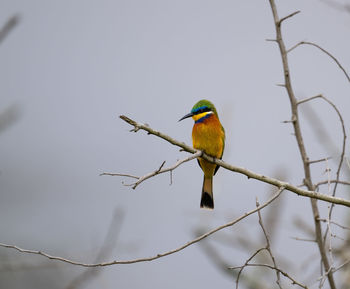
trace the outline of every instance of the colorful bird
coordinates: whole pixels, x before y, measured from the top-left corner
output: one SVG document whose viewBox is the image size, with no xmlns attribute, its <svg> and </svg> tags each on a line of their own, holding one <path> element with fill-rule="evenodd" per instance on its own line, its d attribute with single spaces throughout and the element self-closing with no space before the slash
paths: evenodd
<svg viewBox="0 0 350 289">
<path fill-rule="evenodd" d="M 192 137 L 193 147 L 200 150 L 213 157 L 221 159 L 223 154 L 225 143 L 225 132 L 220 122 L 215 106 L 209 100 L 199 100 L 193 107 L 190 113 L 181 118 L 180 121 L 186 118 L 192 117 L 195 121 L 192 132 Z M 199 165 L 204 172 L 204 176 L 200 206 L 202 208 L 214 209 L 213 188 L 213 177 L 219 168 L 216 164 L 211 163 L 201 158 L 197 158 Z"/>
</svg>

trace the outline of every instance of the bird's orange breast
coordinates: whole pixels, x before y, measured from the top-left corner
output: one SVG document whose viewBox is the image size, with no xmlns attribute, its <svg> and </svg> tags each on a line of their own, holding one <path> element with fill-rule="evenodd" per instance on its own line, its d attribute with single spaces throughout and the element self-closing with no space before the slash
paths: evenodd
<svg viewBox="0 0 350 289">
<path fill-rule="evenodd" d="M 216 158 L 221 158 L 223 154 L 224 145 L 225 137 L 224 131 L 220 122 L 218 118 L 215 114 L 211 114 L 210 116 L 199 122 L 198 121 L 194 124 L 192 132 L 192 136 L 193 146 L 195 148 L 203 151 L 207 154 L 212 156 Z"/>
</svg>

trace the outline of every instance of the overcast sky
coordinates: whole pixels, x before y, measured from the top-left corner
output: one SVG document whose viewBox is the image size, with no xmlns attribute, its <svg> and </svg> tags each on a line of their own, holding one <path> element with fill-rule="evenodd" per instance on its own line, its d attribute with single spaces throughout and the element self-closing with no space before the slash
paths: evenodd
<svg viewBox="0 0 350 289">
<path fill-rule="evenodd" d="M 135 190 L 122 184 L 133 180 L 124 178 L 99 176 L 103 171 L 142 175 L 158 168 L 164 160 L 168 166 L 188 155 L 160 139 L 142 132 L 130 133 L 131 127 L 117 117 L 123 114 L 148 125 L 190 145 L 193 120 L 178 121 L 199 99 L 207 98 L 215 104 L 226 131 L 225 161 L 267 175 L 280 177 L 296 185 L 302 184 L 303 175 L 302 165 L 291 125 L 282 123 L 290 118 L 289 100 L 284 89 L 276 85 L 284 81 L 278 46 L 265 40 L 275 36 L 272 14 L 268 1 L 134 0 L 122 1 L 45 1 L 1 0 L 0 25 L 4 24 L 11 15 L 19 14 L 20 22 L 0 45 L 0 113 L 12 108 L 18 115 L 16 121 L 0 133 L 0 220 L 1 242 L 46 252 L 84 262 L 94 262 L 99 249 L 103 243 L 115 210 L 123 213 L 119 234 L 114 248 L 102 261 L 153 256 L 179 246 L 194 238 L 197 228 L 212 229 L 254 208 L 256 196 L 262 202 L 269 197 L 271 187 L 221 168 L 214 179 L 215 211 L 199 210 L 202 181 L 202 173 L 195 160 L 183 165 L 173 172 L 171 186 L 169 175 L 158 176 L 143 183 Z M 200 245 L 196 244 L 176 254 L 148 263 L 114 266 L 104 269 L 99 276 L 91 280 L 85 288 L 233 288 L 235 279 L 213 263 Z M 350 14 L 331 7 L 323 1 L 276 1 L 280 17 L 298 10 L 302 12 L 284 23 L 283 31 L 287 48 L 303 40 L 315 42 L 329 51 L 350 71 Z M 346 126 L 350 128 L 350 85 L 343 73 L 332 60 L 315 48 L 302 46 L 289 54 L 292 83 L 298 99 L 322 93 L 334 102 L 342 112 Z M 298 216 L 313 227 L 309 200 L 285 192 L 279 204 L 278 227 L 273 245 L 280 264 L 288 264 L 291 272 L 309 285 L 318 277 L 317 245 L 295 241 L 291 237 L 308 237 L 294 225 L 293 220 Z M 337 116 L 329 106 L 318 100 L 302 109 L 302 125 L 306 147 L 311 160 L 331 156 L 337 162 L 341 143 L 341 129 Z M 0 271 L 0 288 L 64 288 L 84 269 L 56 262 L 45 269 Z M 216 247 L 229 266 L 241 266 L 253 251 L 242 248 L 234 240 L 239 236 L 263 245 L 256 216 L 252 216 L 237 226 L 210 237 L 208 243 Z M 1 259 L 14 266 L 23 264 L 44 265 L 54 263 L 37 256 L 26 256 L 1 248 Z M 314 181 L 324 180 L 326 164 L 321 163 L 312 168 Z M 320 140 L 314 130 L 325 127 L 336 149 L 329 150 L 331 143 Z M 314 263 L 303 273 L 299 263 L 314 257 Z M 334 218 L 344 216 L 344 210 L 338 208 Z M 233 242 L 228 246 L 219 242 L 226 237 Z M 319 118 L 310 125 L 310 117 L 315 113 Z M 329 165 L 335 173 L 336 163 L 330 160 Z M 350 196 L 342 187 L 339 196 Z"/>
</svg>

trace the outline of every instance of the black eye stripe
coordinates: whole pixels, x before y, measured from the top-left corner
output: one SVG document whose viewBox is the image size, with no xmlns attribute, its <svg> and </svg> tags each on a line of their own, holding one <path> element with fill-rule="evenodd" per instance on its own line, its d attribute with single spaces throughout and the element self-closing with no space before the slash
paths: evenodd
<svg viewBox="0 0 350 289">
<path fill-rule="evenodd" d="M 202 113 L 210 111 L 211 110 L 207 107 L 201 109 L 200 108 L 199 113 Z"/>
</svg>

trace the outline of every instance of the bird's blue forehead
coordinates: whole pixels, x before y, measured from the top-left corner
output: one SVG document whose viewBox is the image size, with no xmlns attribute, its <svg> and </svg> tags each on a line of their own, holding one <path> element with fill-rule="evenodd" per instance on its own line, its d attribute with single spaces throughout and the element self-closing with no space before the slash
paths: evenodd
<svg viewBox="0 0 350 289">
<path fill-rule="evenodd" d="M 190 111 L 193 113 L 195 113 L 202 109 L 208 108 L 208 106 L 203 106 L 195 108 L 194 108 Z"/>
</svg>

